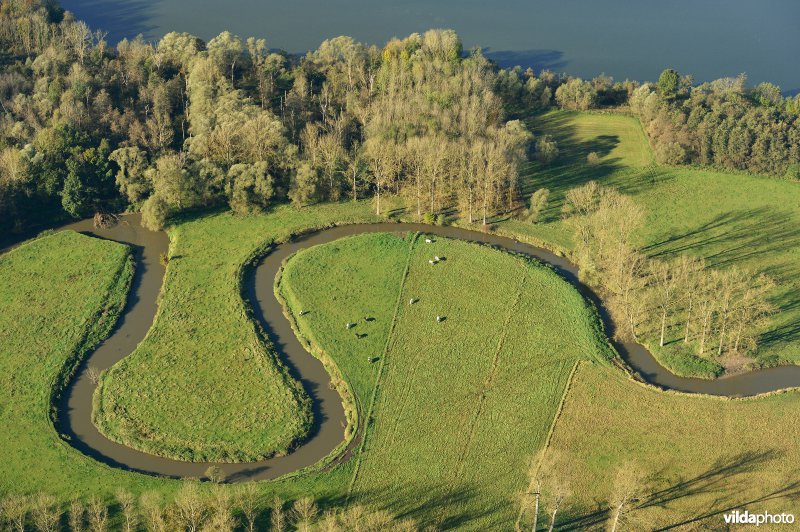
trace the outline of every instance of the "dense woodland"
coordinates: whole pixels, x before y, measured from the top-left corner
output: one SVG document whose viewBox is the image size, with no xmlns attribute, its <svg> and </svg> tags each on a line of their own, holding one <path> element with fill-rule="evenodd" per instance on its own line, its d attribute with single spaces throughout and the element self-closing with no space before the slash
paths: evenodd
<svg viewBox="0 0 800 532">
<path fill-rule="evenodd" d="M 533 153 L 546 162 L 558 153 L 552 139 L 534 139 L 520 120 L 540 109 L 556 105 L 567 109 L 628 108 L 641 118 L 661 163 L 709 165 L 796 177 L 800 169 L 800 97 L 782 98 L 778 88 L 765 83 L 748 90 L 743 77 L 693 86 L 691 79 L 668 69 L 656 84 L 614 81 L 604 76 L 587 81 L 553 73 L 498 69 L 477 50 L 465 53 L 454 31 L 434 30 L 389 42 L 382 48 L 360 44 L 347 37 L 332 38 L 301 58 L 270 50 L 264 39 L 243 39 L 226 32 L 206 43 L 188 34 L 170 33 L 155 44 L 138 39 L 109 46 L 103 33 L 91 29 L 49 0 L 3 0 L 0 4 L 0 107 L 0 231 L 22 231 L 48 221 L 130 209 L 141 210 L 149 226 L 161 227 L 171 215 L 185 209 L 227 204 L 238 214 L 267 209 L 272 202 L 290 201 L 299 206 L 321 201 L 373 197 L 379 214 L 385 194 L 401 195 L 415 216 L 432 221 L 448 211 L 471 223 L 516 208 L 520 202 L 517 169 Z"/>
</svg>

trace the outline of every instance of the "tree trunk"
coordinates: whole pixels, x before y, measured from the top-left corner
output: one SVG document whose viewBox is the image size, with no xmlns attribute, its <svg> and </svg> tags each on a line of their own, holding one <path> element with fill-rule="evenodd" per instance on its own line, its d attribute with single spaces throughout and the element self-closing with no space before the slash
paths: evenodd
<svg viewBox="0 0 800 532">
<path fill-rule="evenodd" d="M 693 302 L 693 298 L 690 298 L 688 307 L 687 312 L 685 330 L 684 343 L 688 343 L 689 338 L 690 326 L 690 322 Z"/>
<path fill-rule="evenodd" d="M 721 356 L 722 353 L 726 327 L 727 323 L 727 319 L 726 317 L 723 321 L 722 326 L 720 332 L 720 337 L 718 349 L 718 356 Z"/>
<path fill-rule="evenodd" d="M 421 219 L 421 181 L 418 176 L 417 181 L 417 216 L 419 222 Z"/>
<path fill-rule="evenodd" d="M 616 532 L 620 516 L 622 512 L 623 506 L 623 504 L 621 504 L 617 506 L 612 524 L 611 528 L 611 532 Z"/>
<path fill-rule="evenodd" d="M 702 355 L 704 354 L 704 349 L 709 317 L 708 313 L 704 317 L 699 350 L 699 354 Z"/>
<path fill-rule="evenodd" d="M 380 195 L 380 183 L 376 184 L 376 199 L 377 197 L 376 206 L 376 214 L 379 215 L 381 214 L 380 203 L 381 198 Z"/>
<path fill-rule="evenodd" d="M 469 216 L 468 214 L 469 221 L 469 225 L 473 223 L 472 208 L 472 197 L 473 191 L 471 187 L 469 188 L 468 201 L 469 204 L 468 207 Z"/>
<path fill-rule="evenodd" d="M 557 505 L 552 512 L 551 521 L 549 527 L 548 532 L 553 532 L 556 516 L 559 509 Z"/>
</svg>

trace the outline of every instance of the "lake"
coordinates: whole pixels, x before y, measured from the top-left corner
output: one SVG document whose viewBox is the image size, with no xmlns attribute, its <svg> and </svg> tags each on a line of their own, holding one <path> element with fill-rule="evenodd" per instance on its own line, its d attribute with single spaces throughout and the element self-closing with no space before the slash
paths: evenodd
<svg viewBox="0 0 800 532">
<path fill-rule="evenodd" d="M 63 0 L 61 4 L 94 27 L 106 30 L 112 42 L 141 33 L 149 40 L 156 40 L 169 31 L 186 31 L 207 40 L 226 29 L 241 36 L 266 37 L 269 47 L 298 52 L 316 48 L 322 40 L 339 35 L 350 35 L 362 42 L 380 44 L 395 36 L 402 37 L 434 27 L 456 29 L 466 48 L 480 46 L 488 49 L 488 54 L 504 66 L 517 64 L 555 70 L 585 77 L 605 73 L 619 79 L 655 80 L 663 68 L 672 67 L 703 81 L 746 72 L 751 82 L 772 81 L 788 93 L 800 92 L 800 71 L 796 55 L 800 49 L 800 3 L 796 0 L 582 0 L 498 0 L 490 2 L 472 0 L 406 1 L 370 0 L 292 0 L 279 2 L 263 0 Z"/>
</svg>

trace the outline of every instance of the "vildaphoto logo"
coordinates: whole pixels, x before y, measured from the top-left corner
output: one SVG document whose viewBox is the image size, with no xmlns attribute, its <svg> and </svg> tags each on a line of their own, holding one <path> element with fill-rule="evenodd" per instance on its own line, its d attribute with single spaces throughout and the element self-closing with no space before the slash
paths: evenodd
<svg viewBox="0 0 800 532">
<path fill-rule="evenodd" d="M 752 513 L 748 511 L 735 510 L 729 513 L 723 515 L 726 524 L 746 524 L 758 526 L 765 524 L 793 524 L 795 521 L 795 516 L 789 513 L 773 514 L 767 512 L 757 513 Z"/>
</svg>

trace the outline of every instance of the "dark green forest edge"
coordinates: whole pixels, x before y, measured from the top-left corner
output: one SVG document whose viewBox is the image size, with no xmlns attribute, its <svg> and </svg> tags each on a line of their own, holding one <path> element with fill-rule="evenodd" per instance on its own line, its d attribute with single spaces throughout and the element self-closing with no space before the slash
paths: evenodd
<svg viewBox="0 0 800 532">
<path fill-rule="evenodd" d="M 303 209 L 318 203 L 373 200 L 376 215 L 498 229 L 497 222 L 515 222 L 516 234 L 560 248 L 581 264 L 585 278 L 602 290 L 619 325 L 618 336 L 646 342 L 666 365 L 679 374 L 712 377 L 731 371 L 795 362 L 795 358 L 758 352 L 771 323 L 783 311 L 782 288 L 775 269 L 709 260 L 674 251 L 661 260 L 657 244 L 642 241 L 654 223 L 620 174 L 608 184 L 609 165 L 602 160 L 611 148 L 597 141 L 580 155 L 549 124 L 566 119 L 552 110 L 613 112 L 638 118 L 655 157 L 644 172 L 655 184 L 669 167 L 712 170 L 763 175 L 779 180 L 800 180 L 800 94 L 790 99 L 769 82 L 749 87 L 744 76 L 700 84 L 673 70 L 665 70 L 656 83 L 620 82 L 601 76 L 588 81 L 553 72 L 498 68 L 477 50 L 465 51 L 454 31 L 433 30 L 375 47 L 338 36 L 302 57 L 272 50 L 264 39 L 238 37 L 226 32 L 206 43 L 189 34 L 169 33 L 156 44 L 137 39 L 109 47 L 102 32 L 94 31 L 52 2 L 3 0 L 0 4 L 0 244 L 67 220 L 126 211 L 141 211 L 146 225 L 158 230 L 189 213 L 228 209 L 241 216 L 271 210 L 284 203 Z M 3 507 L 8 522 L 31 520 L 30 502 L 11 498 Z M 298 522 L 312 522 L 317 512 L 311 500 L 298 499 L 294 515 Z M 195 505 L 198 495 L 191 486 L 176 500 L 175 516 Z M 567 234 L 550 239 L 542 225 L 562 220 Z M 131 274 L 117 275 L 110 302 L 124 293 Z M 105 523 L 107 509 L 99 499 L 90 505 L 95 523 Z M 86 346 L 100 338 L 114 322 L 110 318 L 89 333 Z M 36 506 L 43 524 L 56 502 L 44 500 Z M 581 179 L 559 176 L 564 167 L 582 172 Z M 120 494 L 119 512 L 133 506 L 125 492 Z"/>
</svg>

